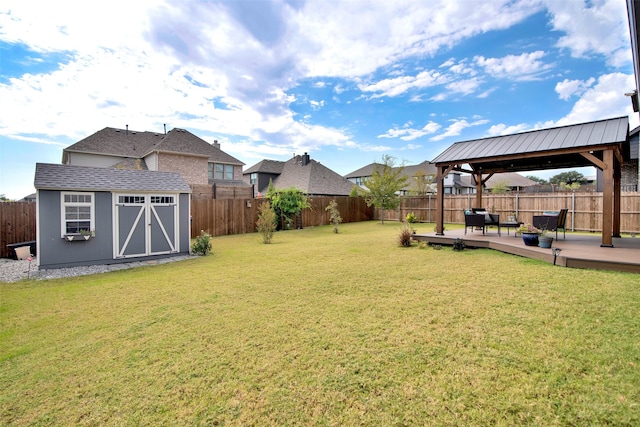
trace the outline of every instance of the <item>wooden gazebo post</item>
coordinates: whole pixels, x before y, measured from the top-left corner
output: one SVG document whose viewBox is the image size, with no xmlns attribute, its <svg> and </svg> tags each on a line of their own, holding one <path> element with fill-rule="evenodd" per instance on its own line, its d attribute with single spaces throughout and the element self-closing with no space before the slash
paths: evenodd
<svg viewBox="0 0 640 427">
<path fill-rule="evenodd" d="M 612 241 L 613 229 L 613 215 L 614 171 L 614 158 L 613 151 L 609 149 L 605 149 L 603 152 L 603 158 L 604 166 L 602 170 L 603 176 L 603 192 L 602 215 L 602 238 L 601 247 L 613 247 Z"/>
<path fill-rule="evenodd" d="M 446 167 L 438 166 L 437 169 L 437 178 L 436 176 L 437 183 L 436 214 L 436 235 L 440 236 L 444 235 L 444 223 L 443 225 L 444 217 L 444 179 L 446 175 Z"/>
</svg>

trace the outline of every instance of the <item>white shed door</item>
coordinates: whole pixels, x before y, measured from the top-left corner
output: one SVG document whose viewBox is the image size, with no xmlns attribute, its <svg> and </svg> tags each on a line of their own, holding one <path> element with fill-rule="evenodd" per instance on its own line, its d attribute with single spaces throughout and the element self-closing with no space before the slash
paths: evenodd
<svg viewBox="0 0 640 427">
<path fill-rule="evenodd" d="M 178 195 L 120 194 L 116 194 L 114 208 L 114 258 L 137 257 L 173 253 L 177 252 L 179 246 L 178 237 Z"/>
</svg>

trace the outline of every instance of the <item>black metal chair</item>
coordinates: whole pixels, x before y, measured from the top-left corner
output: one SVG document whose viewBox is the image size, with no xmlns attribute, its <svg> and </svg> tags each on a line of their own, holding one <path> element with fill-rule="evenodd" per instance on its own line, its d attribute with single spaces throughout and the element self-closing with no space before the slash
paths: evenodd
<svg viewBox="0 0 640 427">
<path fill-rule="evenodd" d="M 469 213 L 465 213 L 465 236 L 467 233 L 467 228 L 471 226 L 472 232 L 475 226 L 477 228 L 481 228 L 484 235 L 485 233 L 485 217 L 483 214 Z"/>
<path fill-rule="evenodd" d="M 483 234 L 485 233 L 486 227 L 494 225 L 498 227 L 498 233 L 500 236 L 500 229 L 499 214 L 491 214 L 487 212 L 485 208 L 472 208 L 473 214 L 480 216 L 482 219 L 482 225 L 478 226 L 483 228 Z M 466 224 L 466 217 L 465 222 Z M 465 231 L 466 233 L 466 226 Z"/>
<path fill-rule="evenodd" d="M 533 216 L 532 224 L 534 227 L 548 231 L 555 231 L 556 235 L 556 241 L 558 238 L 558 229 L 563 229 L 563 239 L 566 239 L 566 222 L 568 211 L 568 209 L 561 209 L 557 215 L 539 215 Z"/>
</svg>

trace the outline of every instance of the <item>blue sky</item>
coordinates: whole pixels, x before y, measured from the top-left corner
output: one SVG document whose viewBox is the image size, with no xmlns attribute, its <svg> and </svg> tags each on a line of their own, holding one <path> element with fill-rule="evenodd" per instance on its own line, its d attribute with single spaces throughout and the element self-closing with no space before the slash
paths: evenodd
<svg viewBox="0 0 640 427">
<path fill-rule="evenodd" d="M 187 129 L 209 142 L 219 140 L 223 150 L 251 166 L 263 159 L 287 160 L 294 154 L 309 153 L 311 157 L 343 175 L 382 158 L 386 153 L 410 165 L 433 159 L 453 142 L 627 115 L 632 129 L 639 123 L 624 92 L 635 90 L 625 0 L 517 0 L 333 1 L 319 0 L 162 2 L 145 0 L 100 2 L 70 1 L 39 2 L 4 0 L 0 7 L 0 193 L 17 200 L 33 192 L 35 162 L 60 163 L 63 148 L 105 127 L 129 128 L 138 131 L 163 131 L 163 125 Z M 559 170 L 534 174 L 548 179 Z M 580 170 L 584 175 L 595 174 L 589 168 Z"/>
</svg>

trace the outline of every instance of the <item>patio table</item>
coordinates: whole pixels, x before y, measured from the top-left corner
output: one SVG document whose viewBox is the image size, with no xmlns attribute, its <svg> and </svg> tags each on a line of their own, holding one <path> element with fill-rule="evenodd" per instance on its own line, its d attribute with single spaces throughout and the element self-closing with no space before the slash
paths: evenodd
<svg viewBox="0 0 640 427">
<path fill-rule="evenodd" d="M 508 235 L 510 235 L 510 228 L 517 228 L 524 224 L 522 223 L 524 222 L 502 222 L 498 224 L 499 232 L 499 236 L 500 234 L 500 228 L 507 228 Z M 517 234 L 514 229 L 514 237 L 517 237 Z"/>
</svg>

